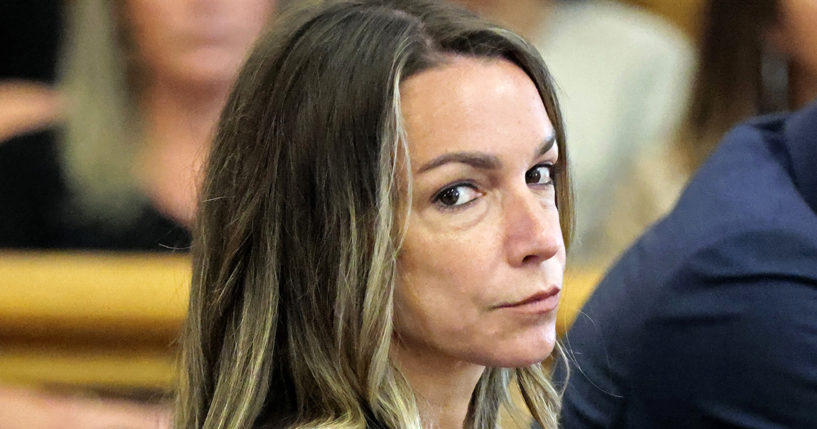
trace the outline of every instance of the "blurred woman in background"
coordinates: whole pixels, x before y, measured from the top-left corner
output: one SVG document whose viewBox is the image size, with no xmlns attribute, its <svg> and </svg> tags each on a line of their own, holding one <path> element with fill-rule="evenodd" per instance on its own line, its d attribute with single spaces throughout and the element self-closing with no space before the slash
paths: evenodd
<svg viewBox="0 0 817 429">
<path fill-rule="evenodd" d="M 652 178 L 643 186 L 630 189 L 642 193 L 633 195 L 640 201 L 666 201 L 665 207 L 672 204 L 687 181 L 710 154 L 726 132 L 743 120 L 758 115 L 799 109 L 817 97 L 817 28 L 817 3 L 807 0 L 761 0 L 750 2 L 735 0 L 711 0 L 702 7 L 696 70 L 685 122 L 673 145 L 669 146 L 649 163 L 640 163 L 636 172 L 639 176 Z"/>
<path fill-rule="evenodd" d="M 40 92 L 20 98 L 35 112 L 14 113 L 22 120 L 7 129 L 30 131 L 0 143 L 0 248 L 42 249 L 165 250 L 169 248 L 187 248 L 197 189 L 199 163 L 208 150 L 212 131 L 241 62 L 254 39 L 276 9 L 276 0 L 78 0 L 65 3 L 67 22 L 57 86 L 62 108 L 59 114 L 53 113 L 55 97 Z M 150 428 L 167 425 L 168 407 L 99 399 L 97 395 L 36 392 L 0 386 L 0 421 L 3 428 L 70 428 L 107 427 Z M 49 123 L 47 130 L 36 129 L 44 116 L 63 120 Z"/>
<path fill-rule="evenodd" d="M 29 133 L 0 145 L 0 247 L 158 250 L 164 247 L 186 247 L 190 241 L 186 229 L 192 218 L 196 189 L 196 175 L 201 157 L 206 153 L 212 128 L 245 52 L 274 10 L 275 0 L 194 0 L 184 1 L 130 0 L 122 2 L 99 0 L 80 0 L 66 7 L 68 26 L 59 82 L 63 122 L 43 132 Z"/>
<path fill-rule="evenodd" d="M 701 35 L 698 66 L 685 134 L 679 141 L 677 153 L 687 175 L 691 174 L 710 153 L 726 131 L 744 119 L 760 114 L 799 109 L 817 96 L 817 25 L 817 3 L 809 0 L 761 0 L 750 2 L 735 0 L 711 0 L 705 9 Z"/>
</svg>

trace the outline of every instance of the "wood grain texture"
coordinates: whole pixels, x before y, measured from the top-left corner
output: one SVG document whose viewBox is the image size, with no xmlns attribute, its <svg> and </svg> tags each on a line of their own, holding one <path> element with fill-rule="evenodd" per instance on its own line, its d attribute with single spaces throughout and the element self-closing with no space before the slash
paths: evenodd
<svg viewBox="0 0 817 429">
<path fill-rule="evenodd" d="M 171 389 L 174 376 L 175 343 L 186 312 L 191 270 L 189 257 L 185 255 L 57 252 L 0 252 L 0 381 L 31 385 L 67 385 L 119 389 Z M 560 336 L 568 328 L 600 277 L 600 273 L 591 269 L 578 269 L 566 273 L 557 322 Z"/>
</svg>

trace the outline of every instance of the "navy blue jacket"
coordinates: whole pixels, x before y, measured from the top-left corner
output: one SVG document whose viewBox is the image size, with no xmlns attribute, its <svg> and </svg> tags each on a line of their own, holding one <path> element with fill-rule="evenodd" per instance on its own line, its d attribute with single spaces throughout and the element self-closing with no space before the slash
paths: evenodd
<svg viewBox="0 0 817 429">
<path fill-rule="evenodd" d="M 571 376 L 566 393 L 562 421 L 566 429 L 583 428 L 817 428 L 817 103 L 793 115 L 757 118 L 732 130 L 692 180 L 673 211 L 650 230 L 617 262 L 593 294 L 565 339 L 572 359 Z"/>
</svg>

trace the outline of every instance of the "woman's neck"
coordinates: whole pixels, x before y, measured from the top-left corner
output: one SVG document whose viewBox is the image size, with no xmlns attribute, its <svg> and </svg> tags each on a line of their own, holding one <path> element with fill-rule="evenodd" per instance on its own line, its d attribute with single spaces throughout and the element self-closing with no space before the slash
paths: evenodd
<svg viewBox="0 0 817 429">
<path fill-rule="evenodd" d="M 143 143 L 138 154 L 135 173 L 140 180 L 147 195 L 159 211 L 183 225 L 190 225 L 194 214 L 197 191 L 200 180 L 200 169 L 228 91 L 228 85 L 214 86 L 207 88 L 186 88 L 176 82 L 156 80 L 145 84 L 139 103 L 143 122 Z"/>
<path fill-rule="evenodd" d="M 434 351 L 397 345 L 393 347 L 392 358 L 415 392 L 420 415 L 425 427 L 438 429 L 461 429 L 466 418 L 472 394 L 485 367 L 445 357 L 436 357 Z"/>
</svg>

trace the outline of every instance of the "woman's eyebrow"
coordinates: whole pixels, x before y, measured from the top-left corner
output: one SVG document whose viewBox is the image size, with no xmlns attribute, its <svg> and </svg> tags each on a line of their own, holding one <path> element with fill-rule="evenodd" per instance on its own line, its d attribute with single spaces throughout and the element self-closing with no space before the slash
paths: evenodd
<svg viewBox="0 0 817 429">
<path fill-rule="evenodd" d="M 556 137 L 555 132 L 549 135 L 537 149 L 534 154 L 534 158 L 540 157 L 549 151 L 556 143 Z"/>
<path fill-rule="evenodd" d="M 451 152 L 439 156 L 426 163 L 417 170 L 417 173 L 421 173 L 449 163 L 463 163 L 481 169 L 497 169 L 501 167 L 501 162 L 496 156 L 480 152 Z"/>
<path fill-rule="evenodd" d="M 469 165 L 476 168 L 492 170 L 501 168 L 502 164 L 497 156 L 480 152 L 473 152 L 462 151 L 447 153 L 439 156 L 426 163 L 417 170 L 417 174 L 436 168 L 449 163 L 460 163 Z M 556 138 L 555 134 L 550 134 L 536 150 L 534 156 L 535 158 L 544 155 L 553 147 L 556 142 Z"/>
</svg>

